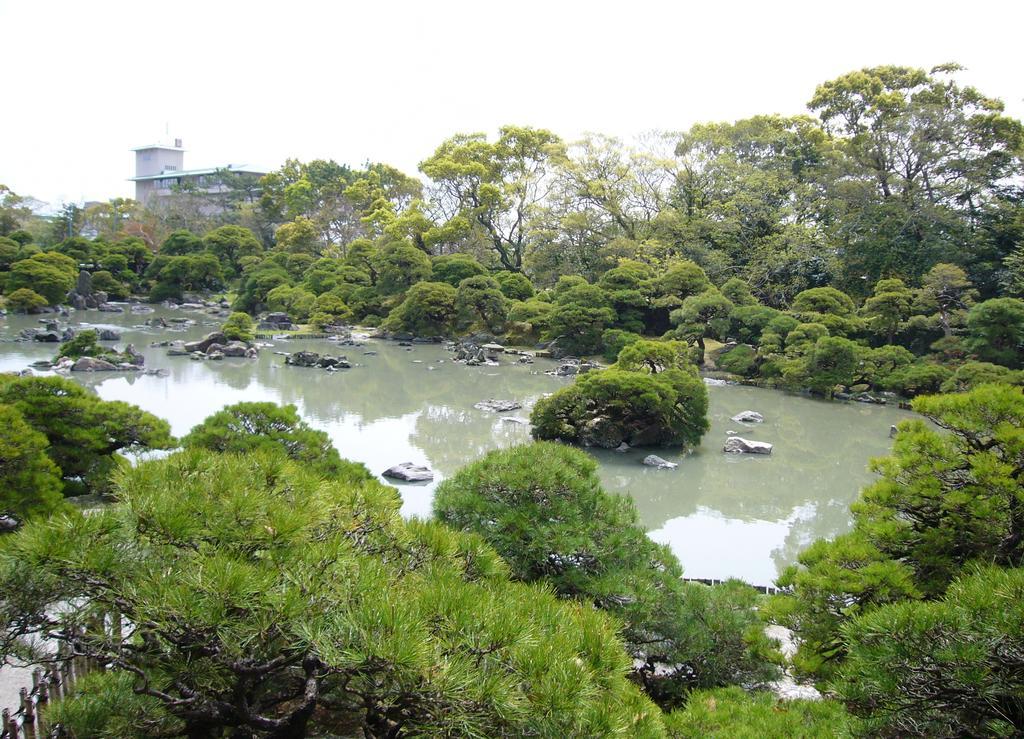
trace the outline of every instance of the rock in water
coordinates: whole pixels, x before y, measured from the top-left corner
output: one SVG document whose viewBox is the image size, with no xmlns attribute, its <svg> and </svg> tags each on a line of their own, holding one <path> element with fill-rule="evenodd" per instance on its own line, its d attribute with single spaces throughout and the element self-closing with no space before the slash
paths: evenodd
<svg viewBox="0 0 1024 739">
<path fill-rule="evenodd" d="M 614 451 L 621 453 L 627 453 L 631 448 L 626 442 L 622 442 L 618 447 L 616 447 Z"/>
<path fill-rule="evenodd" d="M 760 441 L 749 440 L 736 436 L 728 438 L 722 450 L 728 453 L 744 453 L 769 455 L 772 453 L 773 445 L 769 443 Z"/>
<path fill-rule="evenodd" d="M 434 474 L 428 467 L 408 462 L 396 465 L 388 469 L 381 474 L 388 478 L 414 482 L 423 481 L 430 481 L 434 479 Z"/>
<path fill-rule="evenodd" d="M 192 342 L 188 342 L 184 344 L 184 349 L 189 352 L 206 352 L 209 347 L 214 344 L 218 344 L 223 345 L 229 342 L 221 331 L 216 331 L 208 334 L 201 340 Z"/>
<path fill-rule="evenodd" d="M 98 340 L 103 341 L 118 341 L 121 339 L 121 335 L 118 331 L 106 328 L 105 328 L 98 331 Z"/>
<path fill-rule="evenodd" d="M 97 358 L 82 356 L 71 366 L 71 371 L 83 372 L 106 371 L 115 371 L 119 368 L 110 362 Z"/>
<path fill-rule="evenodd" d="M 656 455 L 648 455 L 642 460 L 642 464 L 655 467 L 659 469 L 672 469 L 678 467 L 677 463 L 668 462 L 668 461 Z"/>
<path fill-rule="evenodd" d="M 481 410 L 496 412 L 507 412 L 519 409 L 522 407 L 520 403 L 512 400 L 504 400 L 488 399 L 474 404 L 474 408 Z"/>
<path fill-rule="evenodd" d="M 761 423 L 765 421 L 763 415 L 755 411 L 749 410 L 745 410 L 731 417 L 731 420 L 736 422 L 753 423 Z"/>
</svg>

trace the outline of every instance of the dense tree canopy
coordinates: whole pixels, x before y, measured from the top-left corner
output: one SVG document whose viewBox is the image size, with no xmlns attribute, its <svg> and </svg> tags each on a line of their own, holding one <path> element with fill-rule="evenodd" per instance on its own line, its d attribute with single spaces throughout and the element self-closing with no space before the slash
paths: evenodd
<svg viewBox="0 0 1024 739">
<path fill-rule="evenodd" d="M 31 633 L 108 665 L 75 696 L 54 707 L 51 714 L 77 736 L 149 735 L 299 737 L 314 734 L 360 734 L 370 737 L 480 735 L 664 735 L 658 710 L 624 677 L 630 663 L 610 621 L 592 609 L 557 601 L 544 587 L 509 583 L 505 564 L 480 539 L 425 522 L 402 522 L 396 492 L 364 476 L 326 479 L 274 453 L 239 456 L 194 449 L 121 472 L 116 483 L 117 504 L 85 517 L 56 516 L 8 537 L 0 548 L 0 610 L 3 614 L 2 655 L 32 656 Z M 91 615 L 118 613 L 118 628 Z M 57 600 L 65 604 L 56 615 L 50 607 Z"/>
</svg>

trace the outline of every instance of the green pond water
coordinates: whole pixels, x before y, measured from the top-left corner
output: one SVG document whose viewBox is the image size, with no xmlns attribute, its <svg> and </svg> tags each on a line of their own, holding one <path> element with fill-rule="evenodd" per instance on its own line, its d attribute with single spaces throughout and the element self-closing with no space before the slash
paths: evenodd
<svg viewBox="0 0 1024 739">
<path fill-rule="evenodd" d="M 167 377 L 128 373 L 71 373 L 72 377 L 107 399 L 128 401 L 168 420 L 179 436 L 223 406 L 245 400 L 295 404 L 309 424 L 327 432 L 343 456 L 364 463 L 376 474 L 401 461 L 427 464 L 438 475 L 432 484 L 398 484 L 406 516 L 428 516 L 436 484 L 490 449 L 528 442 L 529 426 L 502 420 L 505 415 L 526 419 L 535 400 L 573 380 L 543 374 L 556 363 L 539 359 L 532 365 L 516 365 L 514 357 L 496 367 L 468 367 L 453 362 L 443 345 L 416 345 L 409 350 L 392 342 L 368 340 L 365 347 L 338 346 L 323 340 L 269 341 L 257 360 L 194 361 L 186 357 L 167 357 L 165 348 L 150 348 L 151 341 L 199 338 L 220 323 L 203 312 L 161 309 L 146 315 L 76 312 L 68 319 L 73 327 L 112 327 L 124 334 L 118 346 L 130 341 L 146 356 L 146 367 L 166 369 Z M 607 490 L 632 496 L 653 539 L 670 544 L 690 577 L 739 577 L 756 584 L 768 584 L 812 540 L 845 532 L 850 526 L 848 506 L 874 476 L 866 469 L 870 458 L 886 454 L 890 448 L 889 427 L 910 415 L 894 408 L 822 401 L 768 390 L 735 386 L 710 386 L 710 430 L 700 447 L 686 454 L 668 450 L 594 451 Z M 0 371 L 19 371 L 35 360 L 53 358 L 58 345 L 10 341 L 22 328 L 40 325 L 38 317 L 10 316 L 0 319 Z M 304 350 L 347 355 L 354 368 L 338 372 L 286 366 L 276 351 Z M 720 450 L 729 430 L 775 444 L 772 456 L 728 455 Z M 490 398 L 518 400 L 524 408 L 499 415 L 475 409 L 473 403 Z M 183 330 L 148 328 L 140 324 L 155 316 L 191 318 L 197 323 Z M 640 461 L 651 451 L 680 465 L 671 471 L 644 467 Z M 735 423 L 729 417 L 748 408 L 762 413 L 767 421 L 752 426 Z"/>
</svg>

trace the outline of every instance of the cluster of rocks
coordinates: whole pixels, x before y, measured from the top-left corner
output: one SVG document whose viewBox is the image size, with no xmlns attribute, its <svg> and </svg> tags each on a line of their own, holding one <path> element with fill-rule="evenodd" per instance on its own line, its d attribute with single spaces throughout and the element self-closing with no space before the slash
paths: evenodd
<svg viewBox="0 0 1024 739">
<path fill-rule="evenodd" d="M 295 326 L 293 322 L 287 314 L 282 312 L 271 312 L 262 317 L 257 326 L 258 330 L 271 331 L 287 331 L 292 330 Z"/>
<path fill-rule="evenodd" d="M 409 462 L 405 462 L 394 466 L 384 471 L 382 475 L 387 478 L 410 482 L 417 482 L 432 481 L 434 478 L 434 472 L 427 467 Z"/>
<path fill-rule="evenodd" d="M 92 286 L 92 276 L 87 270 L 80 270 L 75 287 L 70 290 L 67 295 L 67 303 L 78 310 L 92 309 L 105 310 L 109 312 L 122 312 L 121 308 L 108 305 L 108 295 L 105 291 L 94 290 Z"/>
<path fill-rule="evenodd" d="M 34 341 L 48 343 L 59 343 L 71 340 L 75 335 L 75 330 L 69 327 L 61 328 L 57 321 L 46 319 L 42 328 L 28 328 L 24 329 L 19 333 L 17 339 L 25 341 Z"/>
<path fill-rule="evenodd" d="M 226 357 L 235 357 L 255 359 L 258 355 L 258 349 L 245 342 L 228 340 L 221 331 L 215 331 L 208 334 L 199 340 L 190 342 L 178 341 L 153 342 L 152 346 L 168 347 L 167 356 L 189 356 L 194 359 L 222 360 Z"/>
<path fill-rule="evenodd" d="M 326 369 L 331 371 L 341 369 L 348 369 L 352 366 L 345 356 L 337 356 L 321 355 L 315 352 L 303 351 L 285 354 L 285 364 L 294 366 Z"/>
<path fill-rule="evenodd" d="M 864 403 L 884 405 L 891 399 L 897 398 L 894 393 L 883 393 L 878 395 L 874 395 L 864 390 L 859 390 L 853 392 L 839 391 L 833 392 L 833 398 L 837 399 Z"/>
<path fill-rule="evenodd" d="M 746 439 L 737 435 L 733 431 L 729 431 L 730 436 L 726 441 L 723 447 L 723 452 L 735 454 L 752 454 L 771 455 L 774 446 L 767 442 Z M 751 410 L 745 410 L 731 417 L 732 421 L 745 424 L 754 424 L 763 423 L 765 419 L 762 414 Z"/>
<path fill-rule="evenodd" d="M 573 358 L 565 358 L 557 368 L 547 371 L 545 374 L 562 377 L 573 376 L 586 373 L 592 370 L 600 369 L 600 365 L 592 361 Z"/>
<path fill-rule="evenodd" d="M 465 340 L 451 345 L 454 361 L 462 362 L 469 366 L 499 366 L 502 355 L 507 355 L 517 357 L 516 361 L 521 364 L 533 364 L 534 355 L 528 352 L 504 346 L 493 341 L 480 343 L 470 340 Z"/>
<path fill-rule="evenodd" d="M 474 404 L 474 408 L 481 410 L 499 413 L 508 412 L 522 408 L 521 404 L 513 400 L 505 400 L 487 399 Z"/>
</svg>

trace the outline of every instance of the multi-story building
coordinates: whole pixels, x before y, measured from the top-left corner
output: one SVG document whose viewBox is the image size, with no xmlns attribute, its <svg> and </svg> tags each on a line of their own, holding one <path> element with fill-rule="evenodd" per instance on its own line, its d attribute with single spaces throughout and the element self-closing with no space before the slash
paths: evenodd
<svg viewBox="0 0 1024 739">
<path fill-rule="evenodd" d="M 166 197 L 176 192 L 176 187 L 185 186 L 193 192 L 217 193 L 223 188 L 221 173 L 226 172 L 262 176 L 267 172 L 244 165 L 227 164 L 221 167 L 191 170 L 184 169 L 184 150 L 180 139 L 175 139 L 173 146 L 156 144 L 133 148 L 136 156 L 136 174 L 130 180 L 135 182 L 135 200 L 143 204 L 149 204 L 155 198 Z"/>
</svg>

